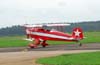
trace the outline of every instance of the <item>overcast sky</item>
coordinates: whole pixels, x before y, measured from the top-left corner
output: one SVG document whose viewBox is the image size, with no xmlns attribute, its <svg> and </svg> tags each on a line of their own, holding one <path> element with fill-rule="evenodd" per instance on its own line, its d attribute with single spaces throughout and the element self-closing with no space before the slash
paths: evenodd
<svg viewBox="0 0 100 65">
<path fill-rule="evenodd" d="M 100 0 L 0 0 L 0 28 L 2 27 L 15 25 L 29 23 L 27 24 L 41 23 L 56 22 L 71 22 L 86 21 L 91 21 L 100 20 Z"/>
</svg>

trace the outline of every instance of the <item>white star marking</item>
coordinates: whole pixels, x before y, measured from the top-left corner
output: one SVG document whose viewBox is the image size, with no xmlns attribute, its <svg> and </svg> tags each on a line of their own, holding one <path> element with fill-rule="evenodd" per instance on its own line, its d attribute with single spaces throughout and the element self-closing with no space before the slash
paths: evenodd
<svg viewBox="0 0 100 65">
<path fill-rule="evenodd" d="M 75 36 L 79 36 L 81 32 L 79 32 L 78 28 L 75 32 L 74 30 Z"/>
</svg>

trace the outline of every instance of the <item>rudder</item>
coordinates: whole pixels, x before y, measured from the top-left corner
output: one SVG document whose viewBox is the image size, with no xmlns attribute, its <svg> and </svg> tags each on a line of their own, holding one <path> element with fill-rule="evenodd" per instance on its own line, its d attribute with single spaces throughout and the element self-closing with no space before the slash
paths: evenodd
<svg viewBox="0 0 100 65">
<path fill-rule="evenodd" d="M 79 40 L 83 39 L 83 30 L 81 28 L 77 27 L 78 28 L 74 28 L 73 31 L 72 35 L 75 39 Z"/>
</svg>

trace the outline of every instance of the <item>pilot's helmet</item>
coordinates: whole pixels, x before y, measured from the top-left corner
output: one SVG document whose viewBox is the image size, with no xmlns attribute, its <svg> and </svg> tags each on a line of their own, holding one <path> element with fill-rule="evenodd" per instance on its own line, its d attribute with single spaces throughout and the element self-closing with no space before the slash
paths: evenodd
<svg viewBox="0 0 100 65">
<path fill-rule="evenodd" d="M 47 30 L 51 30 L 50 27 L 46 26 L 48 25 L 43 25 L 43 29 Z"/>
</svg>

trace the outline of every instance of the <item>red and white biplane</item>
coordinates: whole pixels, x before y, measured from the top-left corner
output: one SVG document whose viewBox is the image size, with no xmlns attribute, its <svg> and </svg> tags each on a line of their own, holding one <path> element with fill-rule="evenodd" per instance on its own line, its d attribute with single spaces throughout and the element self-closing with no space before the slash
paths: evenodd
<svg viewBox="0 0 100 65">
<path fill-rule="evenodd" d="M 31 48 L 35 48 L 39 45 L 41 44 L 43 47 L 49 46 L 48 45 L 47 41 L 46 43 L 47 40 L 60 41 L 64 41 L 77 42 L 83 39 L 83 33 L 82 29 L 78 27 L 79 28 L 74 28 L 72 34 L 65 33 L 54 29 L 53 28 L 53 27 L 57 27 L 55 28 L 58 29 L 63 30 L 64 27 L 62 26 L 68 26 L 71 24 L 61 23 L 52 23 L 48 24 L 41 24 L 27 25 L 29 24 L 24 25 L 24 26 L 26 30 L 27 39 L 24 40 L 35 41 L 29 44 L 30 49 Z M 79 45 L 81 46 L 81 42 Z M 50 29 L 51 27 L 52 29 Z"/>
</svg>

